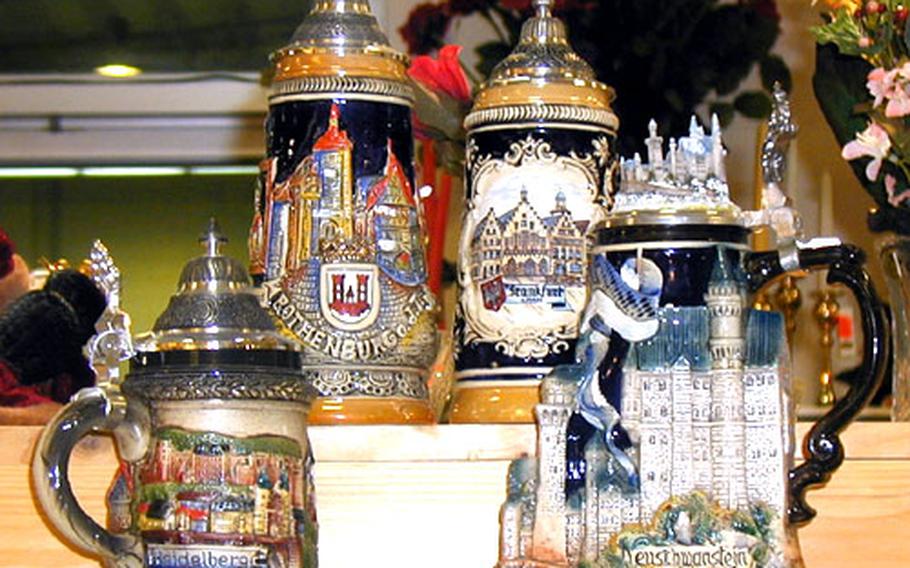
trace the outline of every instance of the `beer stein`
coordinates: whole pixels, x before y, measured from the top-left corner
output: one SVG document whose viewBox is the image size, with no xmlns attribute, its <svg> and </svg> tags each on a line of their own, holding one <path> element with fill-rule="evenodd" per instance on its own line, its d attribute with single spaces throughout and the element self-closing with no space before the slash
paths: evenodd
<svg viewBox="0 0 910 568">
<path fill-rule="evenodd" d="M 270 317 L 250 290 L 247 272 L 239 262 L 219 253 L 223 239 L 213 226 L 205 237 L 206 253 L 184 265 L 178 290 L 150 332 L 131 342 L 124 313 L 103 319 L 92 347 L 93 363 L 99 374 L 99 387 L 82 390 L 51 422 L 40 437 L 32 465 L 35 493 L 49 520 L 63 538 L 84 552 L 101 557 L 106 566 L 139 567 L 232 566 L 316 566 L 316 518 L 311 473 L 312 459 L 306 431 L 308 406 L 315 393 L 303 380 L 296 345 L 278 334 Z M 109 499 L 109 526 L 106 530 L 86 514 L 73 495 L 68 476 L 70 454 L 80 439 L 94 431 L 113 434 L 122 464 Z M 130 358 L 129 374 L 122 382 L 116 377 L 119 359 Z"/>
<path fill-rule="evenodd" d="M 882 306 L 864 269 L 862 252 L 835 239 L 799 241 L 795 212 L 786 205 L 774 174 L 766 177 L 765 210 L 745 213 L 730 201 L 723 168 L 723 147 L 716 118 L 709 133 L 693 120 L 689 135 L 664 145 L 652 122 L 647 162 L 638 157 L 621 162 L 621 187 L 594 247 L 590 267 L 592 294 L 581 323 L 574 363 L 557 367 L 543 381 L 536 413 L 539 436 L 538 456 L 514 462 L 510 471 L 509 497 L 503 508 L 500 566 L 662 566 L 789 567 L 802 565 L 795 528 L 815 515 L 803 498 L 808 487 L 826 482 L 845 456 L 838 435 L 867 402 L 882 379 L 888 344 Z M 788 346 L 782 314 L 752 308 L 748 296 L 787 271 L 827 268 L 829 284 L 841 283 L 854 293 L 863 315 L 864 359 L 859 380 L 813 428 L 806 439 L 804 463 L 793 468 L 794 412 L 790 397 Z M 748 244 L 751 226 L 769 224 L 776 230 L 779 249 L 753 253 Z M 785 155 L 772 135 L 766 165 Z M 771 135 L 782 133 L 772 119 Z M 785 115 L 779 106 L 774 120 Z"/>
<path fill-rule="evenodd" d="M 428 423 L 433 421 L 426 383 L 437 345 L 436 302 L 426 283 L 425 233 L 420 197 L 414 186 L 411 110 L 413 94 L 406 75 L 407 58 L 390 47 L 366 0 L 318 0 L 287 46 L 274 55 L 275 74 L 267 123 L 267 145 L 250 237 L 251 272 L 261 286 L 264 305 L 279 319 L 282 327 L 302 345 L 306 378 L 320 393 L 310 414 L 312 424 L 359 423 Z"/>
<path fill-rule="evenodd" d="M 569 47 L 565 26 L 550 13 L 551 0 L 534 0 L 535 15 L 525 23 L 516 49 L 496 67 L 479 91 L 465 124 L 468 131 L 465 172 L 466 206 L 459 248 L 459 295 L 455 324 L 455 350 L 456 382 L 450 414 L 451 422 L 532 422 L 541 378 L 555 365 L 571 362 L 578 333 L 578 319 L 587 301 L 587 257 L 594 226 L 603 220 L 608 197 L 612 193 L 613 149 L 618 121 L 611 109 L 612 90 L 596 80 L 593 69 Z"/>
</svg>

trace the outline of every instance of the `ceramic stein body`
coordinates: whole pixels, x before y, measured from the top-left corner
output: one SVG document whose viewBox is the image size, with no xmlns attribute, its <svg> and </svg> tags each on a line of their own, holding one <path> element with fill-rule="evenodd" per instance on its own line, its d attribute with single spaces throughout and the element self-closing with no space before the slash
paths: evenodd
<svg viewBox="0 0 910 568">
<path fill-rule="evenodd" d="M 592 69 L 568 48 L 562 23 L 551 16 L 545 2 L 538 6 L 537 16 L 526 22 L 518 48 L 496 68 L 478 95 L 472 112 L 467 116 L 466 207 L 459 248 L 459 298 L 455 322 L 456 382 L 450 418 L 452 422 L 532 422 L 540 380 L 553 366 L 571 361 L 578 333 L 577 322 L 587 300 L 587 257 L 592 228 L 604 218 L 607 197 L 611 192 L 612 151 L 618 121 L 609 106 L 611 91 L 595 80 Z"/>
<path fill-rule="evenodd" d="M 412 95 L 405 73 L 406 58 L 389 47 L 365 0 L 317 3 L 288 46 L 275 55 L 276 76 L 266 125 L 268 154 L 262 165 L 262 178 L 250 240 L 252 272 L 262 286 L 263 302 L 304 348 L 306 377 L 322 395 L 313 405 L 312 423 L 430 422 L 433 418 L 427 399 L 427 370 L 434 359 L 436 343 L 435 300 L 426 284 L 425 235 L 420 204 L 414 183 L 411 114 Z"/>
<path fill-rule="evenodd" d="M 809 520 L 803 494 L 808 484 L 823 481 L 835 466 L 830 459 L 843 450 L 817 445 L 819 440 L 831 440 L 851 419 L 832 412 L 816 426 L 806 463 L 794 470 L 793 451 L 795 412 L 790 396 L 789 356 L 783 314 L 750 308 L 749 296 L 772 276 L 783 273 L 777 252 L 753 254 L 747 248 L 748 231 L 737 226 L 639 227 L 602 230 L 592 261 L 592 270 L 610 271 L 622 281 L 622 273 L 635 273 L 641 290 L 655 294 L 648 299 L 656 304 L 657 331 L 645 340 L 624 339 L 622 316 L 603 317 L 611 331 L 605 359 L 611 362 L 598 375 L 598 387 L 619 414 L 608 443 L 589 422 L 575 415 L 568 422 L 567 468 L 586 472 L 569 480 L 567 490 L 584 496 L 586 519 L 598 519 L 578 543 L 581 557 L 621 558 L 626 565 L 685 566 L 704 558 L 719 566 L 802 566 L 793 526 Z M 866 313 L 866 333 L 874 334 L 866 354 L 864 382 L 839 403 L 854 415 L 868 399 L 880 377 L 882 350 L 881 306 L 862 269 L 862 255 L 848 246 L 799 250 L 799 268 L 829 268 L 835 279 L 851 285 Z M 623 454 L 636 464 L 634 486 L 622 471 Z"/>
<path fill-rule="evenodd" d="M 316 517 L 311 473 L 312 459 L 306 428 L 308 407 L 315 394 L 302 378 L 297 348 L 279 336 L 257 297 L 247 291 L 246 272 L 240 264 L 217 254 L 198 258 L 187 265 L 181 278 L 181 288 L 150 334 L 138 340 L 138 352 L 131 358 L 129 375 L 122 384 L 84 390 L 47 426 L 39 442 L 33 466 L 35 491 L 50 520 L 70 543 L 103 559 L 108 566 L 184 567 L 189 566 L 316 566 Z M 81 437 L 96 431 L 113 433 L 123 463 L 109 497 L 109 528 L 104 530 L 79 507 L 66 476 L 70 454 Z"/>
<path fill-rule="evenodd" d="M 623 163 L 623 184 L 592 251 L 590 267 L 591 299 L 583 315 L 573 363 L 556 367 L 541 383 L 541 403 L 536 406 L 538 455 L 512 463 L 508 499 L 502 509 L 501 567 L 562 566 L 681 567 L 685 566 L 802 567 L 795 528 L 815 515 L 804 500 L 806 488 L 826 481 L 844 458 L 838 434 L 858 413 L 881 382 L 888 344 L 882 306 L 863 267 L 864 257 L 856 248 L 831 242 L 785 240 L 779 250 L 754 253 L 749 248 L 745 214 L 730 202 L 723 174 L 719 127 L 709 135 L 695 125 L 691 136 L 672 142 L 667 160 L 656 148 L 649 165 L 637 160 Z M 753 309 L 750 295 L 788 270 L 828 269 L 828 283 L 841 283 L 853 292 L 863 313 L 864 358 L 860 378 L 808 434 L 804 463 L 794 468 L 794 413 L 790 393 L 789 353 L 782 314 Z"/>
</svg>

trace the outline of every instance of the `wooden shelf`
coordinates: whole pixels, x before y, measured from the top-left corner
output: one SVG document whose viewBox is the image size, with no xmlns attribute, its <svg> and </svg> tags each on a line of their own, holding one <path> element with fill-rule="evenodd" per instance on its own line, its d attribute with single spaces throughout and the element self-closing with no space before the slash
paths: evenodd
<svg viewBox="0 0 910 568">
<path fill-rule="evenodd" d="M 506 490 L 506 469 L 511 459 L 534 451 L 535 431 L 532 425 L 444 425 L 424 427 L 391 426 L 315 427 L 310 430 L 316 457 L 317 506 L 320 519 L 320 564 L 321 568 L 383 567 L 489 568 L 495 564 L 498 551 L 498 513 Z M 906 568 L 910 561 L 910 423 L 856 423 L 843 435 L 848 459 L 827 487 L 811 495 L 810 503 L 819 510 L 819 517 L 799 534 L 807 566 L 823 568 L 850 566 Z M 69 549 L 52 535 L 35 508 L 29 485 L 29 463 L 39 427 L 0 427 L 0 566 L 99 566 L 96 562 Z M 73 484 L 86 509 L 98 519 L 104 519 L 103 498 L 117 466 L 109 438 L 97 437 L 84 440 L 73 457 L 71 471 Z M 800 423 L 798 433 L 802 435 L 808 426 Z"/>
</svg>

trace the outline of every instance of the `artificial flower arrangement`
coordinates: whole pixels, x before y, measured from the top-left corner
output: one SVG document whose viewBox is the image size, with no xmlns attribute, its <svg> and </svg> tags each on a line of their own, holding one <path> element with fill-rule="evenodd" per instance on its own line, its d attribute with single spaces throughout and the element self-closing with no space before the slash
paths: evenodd
<svg viewBox="0 0 910 568">
<path fill-rule="evenodd" d="M 420 184 L 435 188 L 423 201 L 428 233 L 427 243 L 428 285 L 438 295 L 443 285 L 454 281 L 455 266 L 443 260 L 453 180 L 462 176 L 465 148 L 465 132 L 463 121 L 471 106 L 473 86 L 460 60 L 462 46 L 446 45 L 438 50 L 437 57 L 418 55 L 412 59 L 408 72 L 414 86 L 415 104 L 413 123 L 416 137 L 420 143 Z"/>
<path fill-rule="evenodd" d="M 824 23 L 812 29 L 819 45 L 814 83 L 816 96 L 828 122 L 842 147 L 842 157 L 850 162 L 859 181 L 875 200 L 878 206 L 870 216 L 870 228 L 875 231 L 888 230 L 910 235 L 910 22 L 908 6 L 901 0 L 826 0 L 820 4 Z"/>
</svg>

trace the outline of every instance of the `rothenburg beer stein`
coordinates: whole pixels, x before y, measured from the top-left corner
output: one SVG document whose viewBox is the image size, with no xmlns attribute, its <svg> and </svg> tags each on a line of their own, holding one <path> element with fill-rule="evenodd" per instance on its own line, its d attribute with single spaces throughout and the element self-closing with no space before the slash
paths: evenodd
<svg viewBox="0 0 910 568">
<path fill-rule="evenodd" d="M 318 0 L 287 46 L 273 55 L 275 74 L 267 123 L 267 157 L 263 160 L 250 239 L 251 272 L 261 287 L 264 304 L 280 321 L 282 328 L 302 345 L 306 378 L 320 393 L 311 413 L 311 423 L 425 423 L 433 421 L 426 382 L 437 344 L 435 300 L 426 283 L 425 230 L 420 199 L 414 185 L 411 109 L 413 96 L 406 74 L 407 58 L 390 47 L 365 0 Z"/>
</svg>

